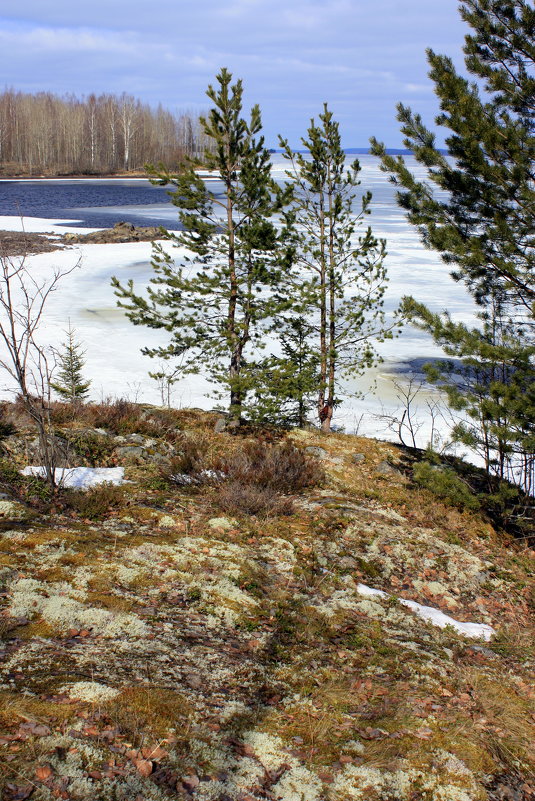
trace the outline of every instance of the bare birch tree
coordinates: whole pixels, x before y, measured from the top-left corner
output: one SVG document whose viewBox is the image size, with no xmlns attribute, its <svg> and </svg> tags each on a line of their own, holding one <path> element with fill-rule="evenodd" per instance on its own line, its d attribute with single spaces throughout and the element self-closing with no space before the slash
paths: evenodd
<svg viewBox="0 0 535 801">
<path fill-rule="evenodd" d="M 53 353 L 37 341 L 36 336 L 39 326 L 43 323 L 46 305 L 51 296 L 57 289 L 61 280 L 79 266 L 79 261 L 72 267 L 62 270 L 55 268 L 47 278 L 36 278 L 26 256 L 12 258 L 0 253 L 0 343 L 3 347 L 0 356 L 0 366 L 15 383 L 24 407 L 37 429 L 40 457 L 47 482 L 53 492 L 56 487 L 57 450 L 51 422 L 50 407 L 51 380 L 54 363 Z"/>
</svg>

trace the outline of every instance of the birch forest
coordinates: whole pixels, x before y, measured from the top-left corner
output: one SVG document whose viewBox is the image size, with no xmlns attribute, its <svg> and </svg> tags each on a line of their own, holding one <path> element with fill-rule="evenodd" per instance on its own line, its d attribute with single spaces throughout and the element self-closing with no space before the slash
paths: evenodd
<svg viewBox="0 0 535 801">
<path fill-rule="evenodd" d="M 92 95 L 80 98 L 74 95 L 59 96 L 48 92 L 34 94 L 5 90 L 0 96 L 0 173 L 7 176 L 32 175 L 114 174 L 142 169 L 144 164 L 161 162 L 172 168 L 186 156 L 195 157 L 201 154 L 204 148 L 204 138 L 197 114 L 185 112 L 174 113 L 161 106 L 153 108 L 128 93 Z"/>
</svg>

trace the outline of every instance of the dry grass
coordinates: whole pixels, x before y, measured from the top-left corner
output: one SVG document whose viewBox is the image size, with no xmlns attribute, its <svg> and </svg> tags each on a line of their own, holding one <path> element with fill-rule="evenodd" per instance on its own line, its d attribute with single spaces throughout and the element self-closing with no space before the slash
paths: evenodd
<svg viewBox="0 0 535 801">
<path fill-rule="evenodd" d="M 187 701 L 179 692 L 147 686 L 127 688 L 106 708 L 108 718 L 129 738 L 131 743 L 138 748 L 154 741 L 170 737 L 179 741 L 187 742 L 193 711 Z"/>
</svg>

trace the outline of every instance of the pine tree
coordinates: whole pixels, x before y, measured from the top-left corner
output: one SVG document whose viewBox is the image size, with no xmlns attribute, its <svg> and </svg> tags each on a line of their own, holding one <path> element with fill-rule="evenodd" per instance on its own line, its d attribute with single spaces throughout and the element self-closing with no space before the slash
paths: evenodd
<svg viewBox="0 0 535 801">
<path fill-rule="evenodd" d="M 85 354 L 80 344 L 76 340 L 76 333 L 69 321 L 69 326 L 66 332 L 67 340 L 62 344 L 63 350 L 59 355 L 58 381 L 51 383 L 52 388 L 64 399 L 71 403 L 84 401 L 88 394 L 91 381 L 84 381 L 82 372 L 85 364 Z"/>
<path fill-rule="evenodd" d="M 133 323 L 169 331 L 172 340 L 167 347 L 144 349 L 144 353 L 166 359 L 181 357 L 182 373 L 204 372 L 229 395 L 231 416 L 238 421 L 254 380 L 255 354 L 263 346 L 264 335 L 277 308 L 286 305 L 278 290 L 282 279 L 277 229 L 271 219 L 276 209 L 275 189 L 270 172 L 270 157 L 261 134 L 261 117 L 258 105 L 253 106 L 248 122 L 242 116 L 242 81 L 231 84 L 232 76 L 225 68 L 217 76 L 218 87 L 208 87 L 207 95 L 214 105 L 207 117 L 201 119 L 203 130 L 211 145 L 211 151 L 206 153 L 205 165 L 216 173 L 223 186 L 223 193 L 212 192 L 192 166 L 181 174 L 173 175 L 161 168 L 148 168 L 154 184 L 173 186 L 169 193 L 172 201 L 179 209 L 179 218 L 184 230 L 178 235 L 166 234 L 176 244 L 186 246 L 190 255 L 183 264 L 176 264 L 160 244 L 154 247 L 152 263 L 155 275 L 151 280 L 147 299 L 135 293 L 132 280 L 125 287 L 114 277 L 113 282 L 120 303 Z"/>
<path fill-rule="evenodd" d="M 253 404 L 250 405 L 250 416 L 255 422 L 270 423 L 283 426 L 295 426 L 302 428 L 306 426 L 309 413 L 315 407 L 318 386 L 319 362 L 317 355 L 310 345 L 310 338 L 314 333 L 314 329 L 303 317 L 294 317 L 286 318 L 282 316 L 278 319 L 277 332 L 281 347 L 281 355 L 269 357 L 258 365 Z"/>
<path fill-rule="evenodd" d="M 473 31 L 465 37 L 465 65 L 474 82 L 458 74 L 450 58 L 428 51 L 430 74 L 442 109 L 435 123 L 446 132 L 447 157 L 437 148 L 434 135 L 423 123 L 421 117 L 400 103 L 398 111 L 406 146 L 412 150 L 417 161 L 427 168 L 427 182 L 416 180 L 402 158 L 387 156 L 384 146 L 372 138 L 372 148 L 398 188 L 398 202 L 407 212 L 409 221 L 418 227 L 424 244 L 438 251 L 447 265 L 453 266 L 452 279 L 464 282 L 480 308 L 480 325 L 476 330 L 455 322 L 447 315 L 434 314 L 412 297 L 405 300 L 405 311 L 417 325 L 430 332 L 447 353 L 463 363 L 461 379 L 451 365 L 441 372 L 431 371 L 432 377 L 444 385 L 454 408 L 465 412 L 466 419 L 454 432 L 460 440 L 481 451 L 489 472 L 514 480 L 531 492 L 535 481 L 535 274 L 535 239 L 533 223 L 535 216 L 534 164 L 535 148 L 535 9 L 524 0 L 466 0 L 461 7 L 461 16 Z"/>
<path fill-rule="evenodd" d="M 351 375 L 359 375 L 379 359 L 372 340 L 391 336 L 383 310 L 383 300 L 387 280 L 384 260 L 386 253 L 384 240 L 377 240 L 369 226 L 361 236 L 356 232 L 364 217 L 370 213 L 371 192 L 364 193 L 360 202 L 360 209 L 355 213 L 360 166 L 357 159 L 346 169 L 346 155 L 342 147 L 338 124 L 326 105 L 317 125 L 313 119 L 302 144 L 308 153 L 300 153 L 292 150 L 285 139 L 280 140 L 283 154 L 289 163 L 287 188 L 292 198 L 286 221 L 294 236 L 294 257 L 300 275 L 294 289 L 296 314 L 304 315 L 315 333 L 309 340 L 309 347 L 315 355 L 319 364 L 316 401 L 318 417 L 325 432 L 329 432 L 341 380 Z"/>
</svg>

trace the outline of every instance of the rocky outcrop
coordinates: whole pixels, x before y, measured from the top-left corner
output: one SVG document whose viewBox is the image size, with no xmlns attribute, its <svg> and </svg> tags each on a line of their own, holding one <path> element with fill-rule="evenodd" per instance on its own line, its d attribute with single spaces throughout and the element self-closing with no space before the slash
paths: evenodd
<svg viewBox="0 0 535 801">
<path fill-rule="evenodd" d="M 72 244 L 97 244 L 120 243 L 144 241 L 150 241 L 162 237 L 162 229 L 156 226 L 141 227 L 137 227 L 130 223 L 126 222 L 117 222 L 112 228 L 99 230 L 86 234 L 68 233 L 64 235 L 63 239 L 65 243 Z"/>
</svg>

